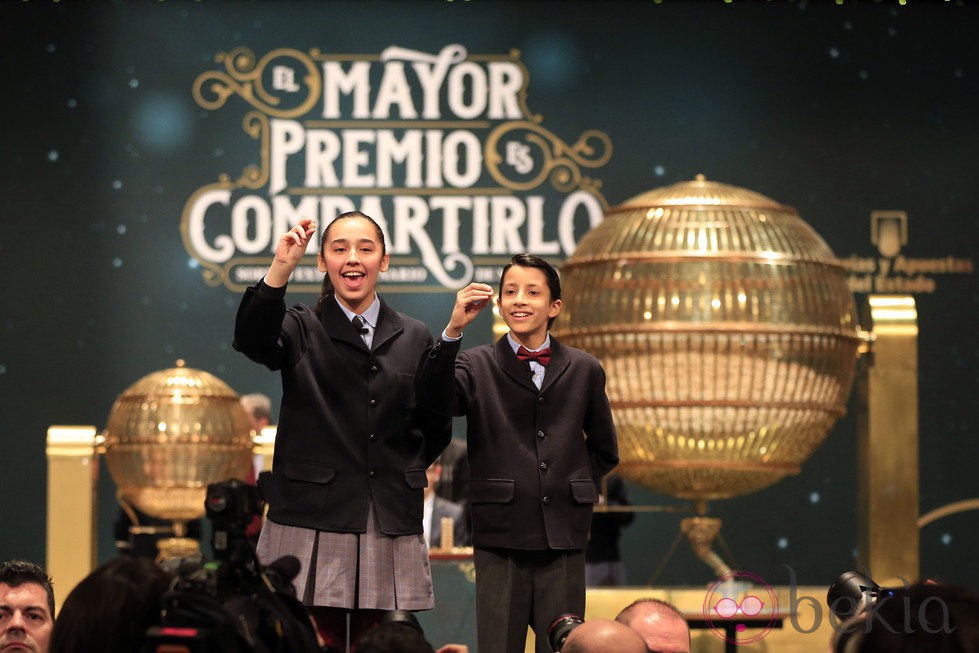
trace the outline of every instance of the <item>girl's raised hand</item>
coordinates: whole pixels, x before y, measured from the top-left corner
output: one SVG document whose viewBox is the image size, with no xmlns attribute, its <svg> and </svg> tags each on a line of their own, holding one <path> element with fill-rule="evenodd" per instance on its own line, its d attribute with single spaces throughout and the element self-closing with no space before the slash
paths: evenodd
<svg viewBox="0 0 979 653">
<path fill-rule="evenodd" d="M 265 279 L 268 285 L 274 287 L 280 287 L 286 284 L 290 275 L 305 254 L 310 240 L 316 232 L 316 221 L 304 218 L 300 220 L 294 227 L 285 233 L 278 239 L 273 260 Z"/>
<path fill-rule="evenodd" d="M 278 240 L 275 252 L 275 260 L 281 263 L 295 267 L 305 254 L 309 242 L 316 230 L 316 224 L 314 220 L 303 218 L 294 227 L 282 235 Z"/>
</svg>

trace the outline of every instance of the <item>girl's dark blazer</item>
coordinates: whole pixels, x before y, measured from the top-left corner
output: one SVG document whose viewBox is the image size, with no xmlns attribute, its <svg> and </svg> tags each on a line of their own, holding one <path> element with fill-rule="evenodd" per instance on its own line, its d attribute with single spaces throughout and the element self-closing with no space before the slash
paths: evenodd
<svg viewBox="0 0 979 653">
<path fill-rule="evenodd" d="M 539 391 L 532 381 L 529 365 L 518 360 L 505 336 L 496 343 L 459 352 L 460 342 L 437 342 L 430 352 L 421 372 L 422 383 L 438 381 L 454 364 L 455 392 L 431 408 L 467 417 L 467 442 L 471 476 L 470 491 L 474 547 L 540 550 L 545 549 L 585 549 L 593 507 L 598 498 L 595 482 L 619 463 L 616 433 L 605 389 L 605 372 L 596 358 L 582 351 L 567 347 L 551 337 L 552 356 Z"/>
<path fill-rule="evenodd" d="M 281 373 L 282 397 L 271 473 L 261 474 L 258 487 L 269 505 L 268 517 L 275 523 L 335 532 L 365 532 L 369 501 L 373 503 L 381 532 L 392 536 L 422 533 L 423 489 L 427 482 L 425 470 L 451 439 L 451 419 L 418 406 L 417 368 L 433 340 L 425 324 L 393 310 L 382 302 L 370 352 L 333 297 L 325 298 L 322 319 L 301 303 L 287 310 L 284 302 L 285 288 L 272 288 L 261 282 L 245 291 L 236 319 L 234 347 L 253 360 Z M 443 381 L 442 395 L 452 380 Z"/>
</svg>

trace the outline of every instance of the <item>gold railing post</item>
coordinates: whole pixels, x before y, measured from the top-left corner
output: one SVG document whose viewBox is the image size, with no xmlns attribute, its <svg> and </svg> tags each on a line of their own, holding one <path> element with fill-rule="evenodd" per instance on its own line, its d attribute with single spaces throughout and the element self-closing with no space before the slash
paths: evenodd
<svg viewBox="0 0 979 653">
<path fill-rule="evenodd" d="M 880 583 L 889 583 L 902 579 L 912 582 L 919 576 L 919 459 L 917 313 L 913 297 L 901 295 L 871 295 L 867 301 L 872 337 L 869 356 L 857 382 L 858 419 L 858 565 Z"/>
<path fill-rule="evenodd" d="M 94 426 L 52 426 L 48 429 L 46 451 L 48 471 L 47 488 L 46 569 L 54 584 L 57 610 L 73 587 L 95 568 L 97 557 L 97 513 L 96 488 L 98 476 L 97 431 Z"/>
<path fill-rule="evenodd" d="M 261 471 L 271 471 L 275 440 L 277 429 L 276 425 L 273 425 L 265 427 L 258 433 L 253 436 L 253 457 L 261 457 Z"/>
</svg>

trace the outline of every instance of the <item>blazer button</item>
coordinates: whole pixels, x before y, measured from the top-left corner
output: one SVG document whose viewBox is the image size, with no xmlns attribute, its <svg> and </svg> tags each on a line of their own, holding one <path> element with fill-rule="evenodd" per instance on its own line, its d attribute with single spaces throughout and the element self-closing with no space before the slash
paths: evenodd
<svg viewBox="0 0 979 653">
<path fill-rule="evenodd" d="M 547 463 L 542 461 L 543 462 L 540 462 L 539 466 L 541 470 L 545 471 L 548 469 L 548 465 Z"/>
<path fill-rule="evenodd" d="M 538 398 L 538 402 L 539 404 L 543 404 L 544 402 L 544 398 L 543 396 L 539 396 Z"/>
<path fill-rule="evenodd" d="M 543 431 L 541 430 L 539 430 L 536 435 L 538 439 L 544 439 L 545 435 Z"/>
<path fill-rule="evenodd" d="M 546 505 L 550 504 L 550 497 L 545 495 L 542 499 L 542 503 Z"/>
<path fill-rule="evenodd" d="M 370 368 L 370 372 L 373 374 L 375 374 L 377 373 L 379 369 L 377 365 L 372 365 Z"/>
<path fill-rule="evenodd" d="M 369 402 L 369 404 L 371 407 L 375 407 L 377 405 L 377 401 L 375 399 L 371 399 Z"/>
<path fill-rule="evenodd" d="M 371 433 L 370 435 L 369 433 L 369 439 L 370 441 L 374 441 L 376 439 L 376 435 L 375 433 Z"/>
<path fill-rule="evenodd" d="M 368 473 L 368 475 L 370 478 L 374 478 L 376 476 L 376 472 L 374 470 L 370 470 Z"/>
</svg>

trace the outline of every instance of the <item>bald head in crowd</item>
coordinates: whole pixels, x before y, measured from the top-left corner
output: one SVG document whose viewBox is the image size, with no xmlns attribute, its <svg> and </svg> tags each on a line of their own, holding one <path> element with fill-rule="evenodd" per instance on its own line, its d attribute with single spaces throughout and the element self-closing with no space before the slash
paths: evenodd
<svg viewBox="0 0 979 653">
<path fill-rule="evenodd" d="M 609 619 L 593 619 L 583 623 L 570 632 L 561 649 L 561 653 L 647 653 L 646 646 L 639 634 L 623 624 Z"/>
<path fill-rule="evenodd" d="M 685 618 L 675 607 L 668 602 L 653 598 L 638 599 L 622 610 L 615 620 L 626 625 L 641 636 L 650 653 L 690 653 L 691 647 L 690 630 Z"/>
</svg>

